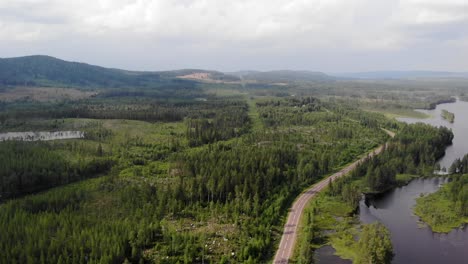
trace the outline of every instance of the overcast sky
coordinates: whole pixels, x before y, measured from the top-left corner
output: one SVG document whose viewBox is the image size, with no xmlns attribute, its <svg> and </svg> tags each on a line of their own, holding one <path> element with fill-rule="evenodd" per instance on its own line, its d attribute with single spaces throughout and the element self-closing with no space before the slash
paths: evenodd
<svg viewBox="0 0 468 264">
<path fill-rule="evenodd" d="M 0 0 L 0 57 L 11 57 L 38 54 L 50 55 L 67 60 L 80 61 L 110 67 L 140 70 L 160 70 L 184 68 L 199 68 L 229 71 L 248 69 L 266 70 L 279 69 L 298 69 L 331 72 L 382 70 L 435 70 L 468 71 L 468 0 L 226 0 L 13 0 Z"/>
</svg>

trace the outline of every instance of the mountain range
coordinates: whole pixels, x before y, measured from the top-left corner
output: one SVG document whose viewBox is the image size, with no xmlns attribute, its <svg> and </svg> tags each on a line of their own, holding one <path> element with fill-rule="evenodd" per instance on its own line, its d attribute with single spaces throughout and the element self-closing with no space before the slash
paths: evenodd
<svg viewBox="0 0 468 264">
<path fill-rule="evenodd" d="M 270 71 L 242 71 L 225 73 L 218 71 L 213 71 L 198 69 L 186 69 L 170 71 L 132 71 L 102 67 L 83 63 L 66 61 L 49 56 L 36 55 L 21 57 L 0 59 L 0 85 L 7 86 L 47 86 L 70 87 L 111 88 L 142 87 L 155 87 L 167 85 L 176 85 L 182 83 L 205 82 L 218 82 L 238 83 L 243 82 L 266 83 L 322 82 L 347 79 L 403 79 L 426 78 L 468 78 L 468 73 L 464 72 L 411 71 L 384 71 L 326 74 L 322 72 L 282 70 Z"/>
</svg>

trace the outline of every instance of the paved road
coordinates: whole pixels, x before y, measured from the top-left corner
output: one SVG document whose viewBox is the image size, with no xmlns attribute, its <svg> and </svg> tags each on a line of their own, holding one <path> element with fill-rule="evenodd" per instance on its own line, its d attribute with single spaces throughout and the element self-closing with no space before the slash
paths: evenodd
<svg viewBox="0 0 468 264">
<path fill-rule="evenodd" d="M 367 158 L 366 156 L 346 167 L 340 171 L 324 179 L 311 187 L 306 191 L 300 195 L 298 199 L 294 203 L 291 209 L 286 222 L 280 244 L 274 259 L 272 263 L 287 263 L 292 256 L 297 235 L 297 228 L 304 209 L 306 205 L 314 196 L 328 185 L 330 180 L 333 181 L 355 169 L 359 163 Z M 371 156 L 378 155 L 383 149 L 383 145 L 369 154 Z M 387 130 L 386 132 L 393 137 L 395 134 Z"/>
</svg>

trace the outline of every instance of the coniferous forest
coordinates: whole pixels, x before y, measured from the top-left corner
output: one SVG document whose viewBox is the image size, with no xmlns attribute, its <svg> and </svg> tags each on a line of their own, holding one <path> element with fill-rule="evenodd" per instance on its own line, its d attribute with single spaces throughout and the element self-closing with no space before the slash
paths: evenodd
<svg viewBox="0 0 468 264">
<path fill-rule="evenodd" d="M 83 131 L 84 138 L 43 141 L 0 141 L 0 263 L 266 263 L 272 260 L 281 238 L 288 211 L 296 197 L 307 188 L 384 145 L 382 154 L 364 159 L 349 175 L 331 183 L 322 197 L 336 209 L 347 208 L 346 217 L 353 214 L 363 194 L 377 194 L 402 184 L 399 178 L 402 174 L 431 176 L 436 163 L 454 137 L 451 130 L 421 124 L 406 125 L 388 116 L 396 111 L 414 114 L 411 109 L 426 103 L 418 101 L 409 103 L 400 93 L 413 94 L 400 86 L 397 91 L 371 88 L 364 85 L 353 89 L 342 89 L 339 83 L 316 83 L 309 90 L 299 81 L 286 86 L 263 82 L 244 85 L 229 83 L 207 83 L 175 78 L 176 73 L 167 72 L 156 75 L 128 75 L 121 72 L 104 72 L 118 78 L 111 82 L 102 77 L 102 68 L 91 69 L 84 85 L 74 75 L 86 70 L 81 69 L 62 77 L 50 72 L 42 72 L 56 82 L 94 93 L 85 99 L 36 100 L 34 96 L 17 100 L 2 100 L 0 104 L 0 132 L 45 131 Z M 363 228 L 357 258 L 366 263 L 377 258 L 386 263 L 391 260 L 391 246 L 387 230 L 379 224 Z M 307 216 L 309 235 L 298 242 L 296 258 L 302 263 L 310 263 L 313 253 L 309 245 L 322 243 L 318 215 L 327 213 L 318 205 Z M 460 187 L 466 177 L 458 175 L 447 190 L 447 195 L 465 217 L 466 190 Z M 25 82 L 33 88 L 47 84 L 33 77 L 8 75 L 0 93 L 12 92 L 17 81 Z M 383 256 L 375 255 L 382 249 L 365 242 L 374 240 L 378 236 L 385 236 Z M 453 165 L 450 171 L 460 174 L 466 173 L 466 157 Z M 397 98 L 376 103 L 373 98 L 358 99 L 367 92 L 374 98 Z M 430 95 L 436 103 L 443 96 L 430 91 Z M 221 79 L 228 77 L 219 73 L 211 73 Z M 388 131 L 396 132 L 395 138 L 390 137 Z"/>
<path fill-rule="evenodd" d="M 60 129 L 71 127 L 85 131 L 85 139 L 38 142 L 1 142 L 1 187 L 3 204 L 0 215 L 2 232 L 1 240 L 2 262 L 31 263 L 45 262 L 80 263 L 119 263 L 123 262 L 190 263 L 264 262 L 271 258 L 279 236 L 283 219 L 291 202 L 301 190 L 382 143 L 389 137 L 379 127 L 393 124 L 378 114 L 366 113 L 354 107 L 318 100 L 317 98 L 256 100 L 239 97 L 217 98 L 204 101 L 164 103 L 165 107 L 174 107 L 173 113 L 179 113 L 182 118 L 169 121 L 157 121 L 152 118 L 166 111 L 151 106 L 162 104 L 156 101 L 138 104 L 139 115 L 130 115 L 124 119 L 110 119 L 121 111 L 129 115 L 135 108 L 127 99 L 113 99 L 116 103 L 109 105 L 110 116 L 99 110 L 99 118 L 83 114 L 70 116 L 64 112 L 54 116 L 47 112 L 37 112 L 34 117 L 37 127 Z M 3 111 L 5 127 L 19 125 L 8 116 L 13 113 Z M 26 117 L 27 107 L 15 105 L 15 117 Z M 85 108 L 94 109 L 101 104 L 92 102 Z"/>
</svg>

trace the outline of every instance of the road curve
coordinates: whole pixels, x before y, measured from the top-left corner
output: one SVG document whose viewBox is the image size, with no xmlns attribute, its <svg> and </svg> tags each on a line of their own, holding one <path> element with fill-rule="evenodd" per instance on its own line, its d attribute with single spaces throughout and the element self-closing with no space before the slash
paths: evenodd
<svg viewBox="0 0 468 264">
<path fill-rule="evenodd" d="M 291 208 L 286 222 L 284 228 L 283 234 L 277 251 L 273 263 L 278 264 L 284 264 L 289 262 L 289 260 L 292 256 L 297 235 L 297 228 L 304 209 L 306 205 L 316 194 L 324 189 L 328 185 L 330 180 L 333 181 L 345 175 L 354 169 L 355 169 L 358 164 L 371 156 L 377 155 L 382 152 L 384 146 L 380 146 L 366 156 L 349 165 L 338 172 L 322 180 L 308 189 L 300 195 Z M 387 130 L 387 132 L 392 138 L 395 134 Z"/>
</svg>

